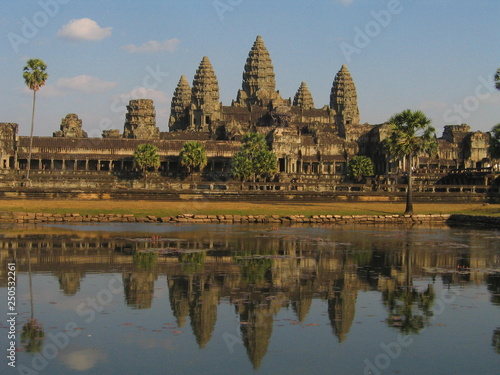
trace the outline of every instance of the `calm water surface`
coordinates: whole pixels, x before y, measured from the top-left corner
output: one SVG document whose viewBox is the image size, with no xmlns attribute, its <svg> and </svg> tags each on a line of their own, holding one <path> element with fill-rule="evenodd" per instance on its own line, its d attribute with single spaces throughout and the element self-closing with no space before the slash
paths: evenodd
<svg viewBox="0 0 500 375">
<path fill-rule="evenodd" d="M 7 282 L 7 264 L 15 261 L 17 274 L 16 369 L 8 368 L 6 355 L 2 355 L 0 374 L 402 374 L 500 374 L 500 231 L 441 227 L 289 227 L 221 225 L 117 225 L 0 226 L 0 298 L 3 316 L 0 323 L 0 341 L 4 354 L 8 349 Z"/>
</svg>

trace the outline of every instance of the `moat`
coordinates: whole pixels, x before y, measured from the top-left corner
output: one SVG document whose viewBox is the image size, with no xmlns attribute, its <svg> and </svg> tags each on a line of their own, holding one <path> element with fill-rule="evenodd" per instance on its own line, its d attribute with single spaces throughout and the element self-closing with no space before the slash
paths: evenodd
<svg viewBox="0 0 500 375">
<path fill-rule="evenodd" d="M 262 225 L 114 223 L 94 224 L 0 225 L 0 300 L 7 301 L 8 263 L 15 263 L 17 307 L 16 370 L 8 368 L 5 355 L 1 361 L 9 373 L 72 374 L 381 374 L 497 374 L 500 357 L 500 231 L 448 226 L 366 226 Z M 0 323 L 2 348 L 8 348 L 6 311 L 3 307 L 4 318 Z"/>
</svg>

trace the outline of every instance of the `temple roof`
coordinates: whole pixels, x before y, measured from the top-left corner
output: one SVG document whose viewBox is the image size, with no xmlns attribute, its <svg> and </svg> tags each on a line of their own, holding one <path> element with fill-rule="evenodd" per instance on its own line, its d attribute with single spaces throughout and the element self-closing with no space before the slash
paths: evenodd
<svg viewBox="0 0 500 375">
<path fill-rule="evenodd" d="M 145 140 L 120 138 L 116 139 L 112 138 L 74 138 L 52 137 L 33 137 L 33 158 L 53 159 L 80 159 L 80 160 L 100 158 L 104 160 L 113 159 L 119 159 L 126 156 L 131 156 L 140 144 L 146 143 L 154 145 L 158 148 L 161 154 L 178 154 L 187 140 L 194 140 L 196 135 L 200 135 L 199 139 L 204 145 L 208 153 L 219 154 L 230 152 L 236 152 L 240 146 L 240 142 L 206 140 L 206 133 L 182 132 L 172 133 L 176 139 L 159 139 Z M 29 145 L 29 137 L 22 135 L 19 139 L 19 157 L 27 157 Z M 180 137 L 184 133 L 187 137 Z"/>
</svg>

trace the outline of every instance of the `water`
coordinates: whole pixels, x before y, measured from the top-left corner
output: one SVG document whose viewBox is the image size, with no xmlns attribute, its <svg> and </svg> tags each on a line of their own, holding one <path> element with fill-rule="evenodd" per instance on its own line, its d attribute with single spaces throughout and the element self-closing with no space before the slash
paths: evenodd
<svg viewBox="0 0 500 375">
<path fill-rule="evenodd" d="M 3 265 L 0 274 L 0 301 L 7 301 L 7 264 L 15 259 L 17 275 L 17 308 L 16 369 L 8 367 L 5 355 L 0 364 L 2 374 L 366 374 L 500 374 L 500 231 L 441 227 L 330 227 L 326 226 L 276 227 L 261 225 L 117 225 L 0 226 L 0 257 Z M 5 306 L 0 327 L 2 349 L 8 348 L 7 310 Z"/>
</svg>

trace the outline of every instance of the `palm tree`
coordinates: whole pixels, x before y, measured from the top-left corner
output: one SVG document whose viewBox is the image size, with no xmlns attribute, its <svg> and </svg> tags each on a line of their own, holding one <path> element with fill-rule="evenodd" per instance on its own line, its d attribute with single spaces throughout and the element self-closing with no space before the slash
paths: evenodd
<svg viewBox="0 0 500 375">
<path fill-rule="evenodd" d="M 427 153 L 432 156 L 437 150 L 437 146 L 435 130 L 431 125 L 431 121 L 422 111 L 412 111 L 408 109 L 391 117 L 388 122 L 391 128 L 387 138 L 383 141 L 382 145 L 391 156 L 404 159 L 406 163 L 407 181 L 406 209 L 404 214 L 413 214 L 412 173 L 413 161 L 415 157 L 422 153 Z"/>
<path fill-rule="evenodd" d="M 134 153 L 133 157 L 134 165 L 139 169 L 146 175 L 148 170 L 152 169 L 156 169 L 160 167 L 161 163 L 160 156 L 158 152 L 158 148 L 156 146 L 149 144 L 141 144 Z"/>
<path fill-rule="evenodd" d="M 490 148 L 490 153 L 493 158 L 500 158 L 500 123 L 493 127 L 491 131 Z"/>
<path fill-rule="evenodd" d="M 500 68 L 498 68 L 494 78 L 495 80 L 495 86 L 499 91 L 500 89 Z"/>
<path fill-rule="evenodd" d="M 148 175 L 148 171 L 151 169 L 157 170 L 161 164 L 160 156 L 158 152 L 158 148 L 156 146 L 149 144 L 141 144 L 134 153 L 133 158 L 134 166 L 140 170 L 144 179 L 144 187 L 147 188 Z"/>
<path fill-rule="evenodd" d="M 348 174 L 350 178 L 358 182 L 362 181 L 364 177 L 368 176 L 372 176 L 374 172 L 374 166 L 372 161 L 369 157 L 365 156 L 355 156 L 348 162 Z"/>
<path fill-rule="evenodd" d="M 191 173 L 194 169 L 198 168 L 200 171 L 206 166 L 208 162 L 205 149 L 203 145 L 199 142 L 195 141 L 191 141 L 185 143 L 182 148 L 179 155 L 181 165 L 186 167 L 188 169 L 188 173 Z M 192 177 L 193 180 L 193 174 Z"/>
<path fill-rule="evenodd" d="M 46 72 L 47 66 L 42 60 L 38 59 L 29 59 L 26 65 L 23 70 L 23 77 L 28 88 L 33 91 L 33 100 L 32 117 L 30 135 L 29 152 L 27 166 L 27 170 L 26 179 L 29 180 L 29 176 L 32 152 L 33 135 L 34 125 L 35 110 L 36 100 L 36 93 L 39 89 L 45 85 L 45 82 L 48 78 L 48 73 Z"/>
</svg>

